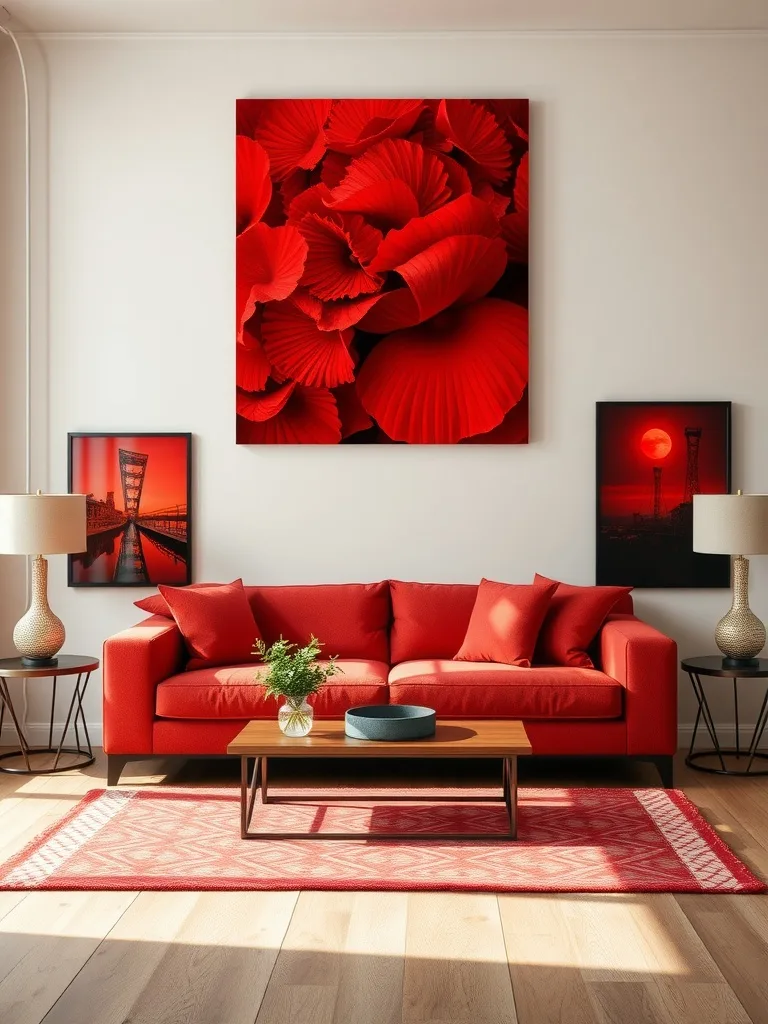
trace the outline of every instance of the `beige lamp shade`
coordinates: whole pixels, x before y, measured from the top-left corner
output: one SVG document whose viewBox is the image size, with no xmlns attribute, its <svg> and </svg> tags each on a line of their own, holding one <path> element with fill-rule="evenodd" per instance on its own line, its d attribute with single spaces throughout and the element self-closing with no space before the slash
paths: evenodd
<svg viewBox="0 0 768 1024">
<path fill-rule="evenodd" d="M 86 495 L 73 494 L 0 494 L 0 554 L 40 555 L 84 552 L 87 546 L 86 529 Z"/>
<path fill-rule="evenodd" d="M 693 496 L 693 550 L 697 552 L 719 554 L 744 555 L 768 553 L 768 494 L 704 495 Z"/>
</svg>

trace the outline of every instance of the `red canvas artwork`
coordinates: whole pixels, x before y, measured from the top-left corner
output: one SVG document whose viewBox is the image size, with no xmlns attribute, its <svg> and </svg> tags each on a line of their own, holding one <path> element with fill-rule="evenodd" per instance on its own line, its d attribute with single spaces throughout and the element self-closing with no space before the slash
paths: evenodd
<svg viewBox="0 0 768 1024">
<path fill-rule="evenodd" d="M 597 408 L 597 504 L 596 583 L 645 587 L 729 587 L 730 561 L 728 556 L 697 553 L 693 549 L 693 497 L 697 494 L 714 494 L 730 492 L 730 403 L 721 401 L 703 402 L 600 402 Z"/>
<path fill-rule="evenodd" d="M 69 586 L 151 586 L 159 584 L 184 585 L 191 581 L 190 449 L 191 434 L 123 434 L 69 434 L 69 492 L 86 494 L 86 513 L 87 551 L 69 556 Z"/>
<path fill-rule="evenodd" d="M 520 444 L 528 442 L 528 100 L 504 99 L 245 99 L 237 101 L 236 176 L 236 432 L 237 444 L 460 443 Z"/>
</svg>

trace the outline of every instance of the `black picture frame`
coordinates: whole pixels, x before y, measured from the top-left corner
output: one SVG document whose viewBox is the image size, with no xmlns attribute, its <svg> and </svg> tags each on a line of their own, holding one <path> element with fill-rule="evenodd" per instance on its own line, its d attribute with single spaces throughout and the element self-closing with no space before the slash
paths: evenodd
<svg viewBox="0 0 768 1024">
<path fill-rule="evenodd" d="M 87 503 L 89 547 L 85 553 L 68 555 L 68 587 L 138 587 L 151 588 L 164 583 L 178 587 L 192 583 L 193 524 L 192 493 L 192 433 L 127 431 L 70 432 L 67 436 L 67 467 L 68 493 L 75 493 L 73 489 L 78 447 L 86 443 L 118 439 L 151 441 L 150 450 L 168 439 L 181 440 L 186 467 L 180 472 L 186 501 L 152 509 L 142 515 L 126 516 L 126 508 L 118 509 L 113 495 L 110 509 L 108 487 L 101 496 L 86 486 L 85 493 L 94 495 Z M 144 458 L 118 464 L 124 506 L 135 499 L 140 513 L 143 482 L 153 451 L 139 452 L 133 447 L 122 451 Z M 126 499 L 126 478 L 134 490 L 138 485 L 138 494 Z M 149 559 L 144 551 L 145 544 L 151 544 Z M 142 481 L 135 484 L 139 468 Z M 103 524 L 100 529 L 92 529 L 100 520 Z M 110 526 L 110 510 L 115 522 Z M 91 545 L 93 537 L 101 538 Z M 108 568 L 114 561 L 114 572 Z"/>
<path fill-rule="evenodd" d="M 596 403 L 595 533 L 596 585 L 627 585 L 637 588 L 728 588 L 730 584 L 730 556 L 694 553 L 692 543 L 692 493 L 731 493 L 732 402 L 728 401 L 608 401 Z M 627 465 L 635 458 L 638 464 L 638 486 L 643 488 L 643 506 L 622 517 L 615 512 L 620 497 L 613 495 L 614 511 L 611 515 L 605 510 L 610 501 L 607 487 L 618 487 L 606 464 L 621 461 L 616 449 L 610 454 L 607 445 L 624 446 L 632 429 L 632 445 L 638 444 L 627 457 Z M 709 480 L 699 485 L 699 462 L 701 445 L 714 430 L 718 434 L 711 439 L 716 448 L 706 449 Z M 675 475 L 668 481 L 664 479 L 664 462 L 676 440 L 682 449 L 675 455 Z M 680 462 L 684 455 L 685 466 L 681 501 L 663 501 L 665 483 L 673 499 L 681 493 Z M 647 458 L 648 476 L 642 479 L 640 452 Z M 722 465 L 722 478 L 714 489 L 715 465 Z M 622 487 L 632 470 L 622 466 Z M 676 424 L 675 438 L 663 425 Z M 659 424 L 639 435 L 639 430 L 653 422 Z M 680 435 L 680 423 L 687 423 Z"/>
</svg>

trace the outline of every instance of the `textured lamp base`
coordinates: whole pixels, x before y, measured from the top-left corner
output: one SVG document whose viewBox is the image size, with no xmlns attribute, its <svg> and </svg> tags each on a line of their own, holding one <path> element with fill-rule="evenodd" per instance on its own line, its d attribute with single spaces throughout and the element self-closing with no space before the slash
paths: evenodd
<svg viewBox="0 0 768 1024">
<path fill-rule="evenodd" d="M 724 667 L 744 668 L 756 666 L 758 657 L 766 642 L 766 628 L 749 607 L 748 598 L 748 582 L 749 560 L 740 555 L 733 560 L 733 600 L 731 608 L 717 625 L 715 632 L 715 642 L 724 656 L 723 663 Z"/>
<path fill-rule="evenodd" d="M 44 667 L 57 664 L 55 655 L 59 652 L 65 641 L 65 631 L 62 622 L 50 609 L 47 598 L 47 560 L 40 555 L 32 560 L 32 600 L 29 608 L 14 628 L 13 637 L 14 644 L 25 665 L 32 667 Z"/>
</svg>

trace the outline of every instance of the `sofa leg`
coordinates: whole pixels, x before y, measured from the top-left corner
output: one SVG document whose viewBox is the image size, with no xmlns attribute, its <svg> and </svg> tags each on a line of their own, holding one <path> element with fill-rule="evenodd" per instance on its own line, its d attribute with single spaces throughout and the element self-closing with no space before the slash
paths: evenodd
<svg viewBox="0 0 768 1024">
<path fill-rule="evenodd" d="M 661 778 L 663 788 L 674 788 L 674 760 L 672 755 L 662 755 L 660 756 L 655 756 L 649 759 L 655 766 Z"/>
<path fill-rule="evenodd" d="M 107 784 L 109 787 L 118 785 L 121 773 L 128 762 L 129 758 L 125 756 L 115 755 L 107 755 Z"/>
</svg>

